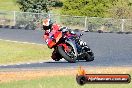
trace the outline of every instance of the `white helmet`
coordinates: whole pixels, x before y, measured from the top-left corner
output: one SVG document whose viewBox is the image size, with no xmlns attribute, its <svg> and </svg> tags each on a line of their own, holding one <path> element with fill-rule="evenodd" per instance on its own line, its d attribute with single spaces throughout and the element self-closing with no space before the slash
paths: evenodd
<svg viewBox="0 0 132 88">
<path fill-rule="evenodd" d="M 44 30 L 48 30 L 51 29 L 52 25 L 53 24 L 49 18 L 48 18 L 44 20 L 43 23 L 43 28 Z"/>
</svg>

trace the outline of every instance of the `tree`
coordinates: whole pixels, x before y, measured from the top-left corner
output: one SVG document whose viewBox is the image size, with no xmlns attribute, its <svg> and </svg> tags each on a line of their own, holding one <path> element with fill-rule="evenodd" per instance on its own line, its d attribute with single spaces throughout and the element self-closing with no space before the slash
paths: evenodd
<svg viewBox="0 0 132 88">
<path fill-rule="evenodd" d="M 48 12 L 49 11 L 48 6 L 49 3 L 48 0 L 17 0 L 17 2 L 19 5 L 20 6 L 20 10 L 24 11 L 25 12 L 36 12 L 34 13 Z"/>
<path fill-rule="evenodd" d="M 59 0 L 50 0 L 49 2 L 51 3 L 49 5 L 52 7 L 62 7 L 63 5 L 63 3 Z"/>
<path fill-rule="evenodd" d="M 115 5 L 114 3 L 109 10 L 110 17 L 124 19 L 128 19 L 128 18 L 132 19 L 132 1 L 130 0 L 119 0 L 115 1 Z"/>
<path fill-rule="evenodd" d="M 82 16 L 97 17 L 109 17 L 124 18 L 131 18 L 132 16 L 132 1 L 130 0 L 65 0 L 63 4 L 63 5 L 61 13 L 65 15 L 77 15 Z"/>
<path fill-rule="evenodd" d="M 64 4 L 62 10 L 62 14 L 71 15 L 76 15 L 85 16 L 89 16 L 92 17 L 90 16 L 95 17 L 104 17 L 106 13 L 108 8 L 109 8 L 109 2 L 108 4 L 109 0 L 67 0 L 62 4 Z"/>
<path fill-rule="evenodd" d="M 50 7 L 62 7 L 63 5 L 63 3 L 61 1 L 57 0 L 17 0 L 17 2 L 19 5 L 21 10 L 25 12 L 36 12 L 34 13 L 48 12 L 50 9 Z"/>
</svg>

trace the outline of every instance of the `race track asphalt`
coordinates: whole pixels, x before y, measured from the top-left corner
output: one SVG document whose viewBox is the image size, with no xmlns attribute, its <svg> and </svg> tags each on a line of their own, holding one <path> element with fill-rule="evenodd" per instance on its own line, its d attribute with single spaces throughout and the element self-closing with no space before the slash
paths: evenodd
<svg viewBox="0 0 132 88">
<path fill-rule="evenodd" d="M 132 34 L 126 34 L 108 33 L 97 33 L 83 32 L 84 35 L 82 37 L 83 40 L 87 42 L 87 43 L 91 48 L 93 51 L 95 55 L 95 60 L 91 62 L 79 61 L 81 62 L 73 63 L 67 63 L 65 60 L 57 62 L 53 61 L 50 58 L 48 61 L 32 63 L 28 64 L 25 63 L 17 65 L 10 65 L 4 66 L 2 65 L 1 64 L 0 69 L 5 68 L 22 68 L 26 69 L 35 68 L 53 68 L 62 67 L 66 68 L 69 67 L 86 66 L 132 66 Z M 28 42 L 41 44 L 45 44 L 45 43 L 42 38 L 43 32 L 43 31 L 36 30 L 32 30 L 8 29 L 0 29 L 0 39 L 11 40 L 15 41 Z"/>
</svg>

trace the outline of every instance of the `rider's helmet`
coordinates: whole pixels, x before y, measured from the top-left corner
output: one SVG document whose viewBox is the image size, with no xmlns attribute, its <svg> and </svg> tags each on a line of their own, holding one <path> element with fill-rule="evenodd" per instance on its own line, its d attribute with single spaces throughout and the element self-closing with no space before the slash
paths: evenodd
<svg viewBox="0 0 132 88">
<path fill-rule="evenodd" d="M 43 29 L 45 30 L 47 30 L 51 29 L 53 23 L 52 23 L 50 18 L 49 17 L 43 20 Z"/>
</svg>

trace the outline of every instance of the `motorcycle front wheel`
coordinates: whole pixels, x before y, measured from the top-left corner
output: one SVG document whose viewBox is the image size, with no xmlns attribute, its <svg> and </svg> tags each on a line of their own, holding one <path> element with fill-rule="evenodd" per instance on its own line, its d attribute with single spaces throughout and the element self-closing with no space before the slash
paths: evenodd
<svg viewBox="0 0 132 88">
<path fill-rule="evenodd" d="M 67 61 L 71 63 L 75 63 L 76 61 L 77 56 L 76 58 L 74 54 L 75 53 L 74 48 L 73 50 L 72 46 L 69 45 L 68 47 L 71 49 L 71 52 L 69 52 L 65 51 L 63 46 L 58 46 L 58 50 L 61 56 Z"/>
</svg>

